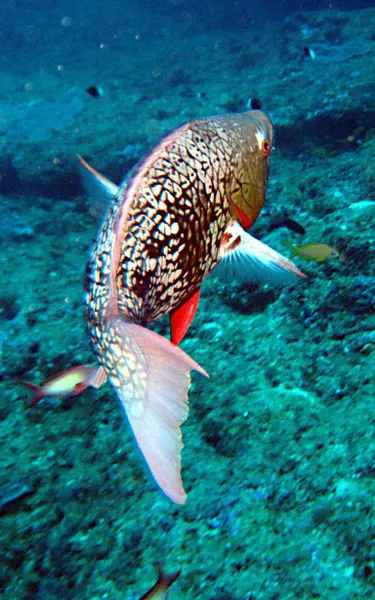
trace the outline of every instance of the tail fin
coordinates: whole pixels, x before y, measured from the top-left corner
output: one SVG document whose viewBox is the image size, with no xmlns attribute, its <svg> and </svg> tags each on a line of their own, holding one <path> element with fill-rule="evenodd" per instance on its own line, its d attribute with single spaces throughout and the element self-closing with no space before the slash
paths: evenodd
<svg viewBox="0 0 375 600">
<path fill-rule="evenodd" d="M 140 449 L 155 480 L 166 495 L 174 502 L 182 504 L 186 497 L 181 478 L 181 452 L 183 447 L 180 426 L 188 416 L 188 391 L 190 384 L 190 371 L 195 370 L 208 377 L 206 372 L 184 352 L 166 339 L 152 331 L 117 317 L 112 322 L 108 331 L 111 341 L 107 349 L 107 372 L 124 409 Z"/>
<path fill-rule="evenodd" d="M 298 251 L 296 246 L 289 241 L 286 240 L 281 243 L 285 246 L 288 246 L 290 250 L 292 253 L 290 254 L 290 258 L 294 258 L 294 257 L 298 256 Z"/>
<path fill-rule="evenodd" d="M 23 380 L 19 382 L 30 391 L 30 401 L 26 408 L 29 408 L 33 406 L 40 400 L 45 396 L 45 392 L 43 386 L 39 386 L 27 381 Z"/>
</svg>

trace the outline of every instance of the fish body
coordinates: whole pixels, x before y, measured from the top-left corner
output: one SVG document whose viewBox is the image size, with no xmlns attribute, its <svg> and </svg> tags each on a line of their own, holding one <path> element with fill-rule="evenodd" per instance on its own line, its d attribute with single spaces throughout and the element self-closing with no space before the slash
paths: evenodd
<svg viewBox="0 0 375 600">
<path fill-rule="evenodd" d="M 103 94 L 103 90 L 99 86 L 91 85 L 86 89 L 86 91 L 87 93 L 94 98 L 100 98 Z"/>
<path fill-rule="evenodd" d="M 159 567 L 159 576 L 157 581 L 139 600 L 167 600 L 169 594 L 168 590 L 181 573 L 181 569 L 172 574 L 168 574 L 163 572 L 164 571 Z"/>
<path fill-rule="evenodd" d="M 295 220 L 285 216 L 280 215 L 273 220 L 269 228 L 269 232 L 279 228 L 284 227 L 288 228 L 290 230 L 300 234 L 305 234 L 305 230 L 303 226 Z"/>
<path fill-rule="evenodd" d="M 269 167 L 268 155 L 272 144 L 272 127 L 268 118 L 258 110 L 249 113 L 221 116 L 189 123 L 167 135 L 140 164 L 130 180 L 120 188 L 101 229 L 87 270 L 86 287 L 87 322 L 96 347 L 95 325 L 115 309 L 131 322 L 146 326 L 174 309 L 195 292 L 219 260 L 221 239 L 228 225 L 238 212 L 245 217 L 247 228 L 256 219 L 263 205 Z"/>
<path fill-rule="evenodd" d="M 321 262 L 329 258 L 339 258 L 339 254 L 336 249 L 328 245 L 321 243 L 312 243 L 296 246 L 291 243 L 286 241 L 283 245 L 288 245 L 292 250 L 291 258 L 298 256 L 306 260 L 314 260 L 318 262 Z"/>
</svg>

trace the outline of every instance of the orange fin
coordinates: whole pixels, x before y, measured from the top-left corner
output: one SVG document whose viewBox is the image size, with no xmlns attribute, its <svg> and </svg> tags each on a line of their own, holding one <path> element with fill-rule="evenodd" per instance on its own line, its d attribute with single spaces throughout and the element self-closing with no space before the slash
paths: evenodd
<svg viewBox="0 0 375 600">
<path fill-rule="evenodd" d="M 70 394 L 71 398 L 72 397 L 79 395 L 87 389 L 87 387 L 88 387 L 86 382 L 81 382 L 76 384 Z"/>
<path fill-rule="evenodd" d="M 166 600 L 168 597 L 168 590 L 170 587 L 179 576 L 181 572 L 181 569 L 173 573 L 169 574 L 164 571 L 160 565 L 156 565 L 158 566 L 158 579 L 156 583 L 139 599 L 141 600 L 162 599 L 162 598 Z"/>
<path fill-rule="evenodd" d="M 167 591 L 168 589 L 174 582 L 179 576 L 181 572 L 181 569 L 173 573 L 169 574 L 165 572 L 159 566 L 159 575 L 158 582 L 159 586 L 163 591 Z"/>
<path fill-rule="evenodd" d="M 252 220 L 233 202 L 231 202 L 231 205 L 241 225 L 245 230 L 250 228 L 250 227 L 254 221 L 254 219 Z"/>
<path fill-rule="evenodd" d="M 178 345 L 180 344 L 188 330 L 194 318 L 198 306 L 200 295 L 200 290 L 199 290 L 178 308 L 171 313 L 171 339 L 173 344 Z"/>
<path fill-rule="evenodd" d="M 186 497 L 181 478 L 181 453 L 183 446 L 180 425 L 187 419 L 188 409 L 188 392 L 190 385 L 190 371 L 195 370 L 204 375 L 208 375 L 195 361 L 168 340 L 152 331 L 135 324 L 126 322 L 117 316 L 107 330 L 112 341 L 107 351 L 111 353 L 111 371 L 114 375 L 110 378 L 126 414 L 139 447 L 155 480 L 163 491 L 173 502 L 183 504 Z"/>
</svg>

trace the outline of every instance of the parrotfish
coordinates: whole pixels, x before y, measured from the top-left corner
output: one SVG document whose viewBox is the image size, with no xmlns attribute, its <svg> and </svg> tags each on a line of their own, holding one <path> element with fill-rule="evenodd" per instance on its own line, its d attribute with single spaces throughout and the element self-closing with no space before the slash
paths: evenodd
<svg viewBox="0 0 375 600">
<path fill-rule="evenodd" d="M 167 600 L 169 593 L 169 588 L 179 576 L 181 572 L 181 569 L 174 573 L 169 575 L 162 570 L 159 566 L 159 574 L 158 579 L 154 585 L 139 599 L 142 600 Z"/>
<path fill-rule="evenodd" d="M 334 248 L 328 245 L 321 243 L 312 243 L 296 246 L 289 242 L 285 240 L 283 243 L 291 248 L 292 252 L 291 257 L 299 256 L 306 260 L 314 260 L 318 262 L 321 262 L 329 258 L 339 258 L 340 256 L 338 251 Z"/>
<path fill-rule="evenodd" d="M 91 254 L 86 272 L 85 297 L 87 329 L 100 366 L 88 384 L 97 387 L 109 379 L 125 412 L 139 447 L 154 478 L 165 494 L 175 503 L 184 503 L 186 496 L 181 477 L 181 452 L 183 447 L 180 427 L 187 417 L 190 372 L 194 370 L 207 377 L 206 371 L 178 347 L 194 318 L 202 283 L 218 264 L 218 274 L 245 282 L 260 281 L 282 284 L 295 281 L 303 275 L 293 263 L 244 231 L 256 220 L 263 204 L 268 178 L 273 131 L 269 118 L 262 111 L 254 111 L 195 120 L 179 127 L 163 137 L 118 187 L 81 160 L 93 177 L 95 184 L 111 201 Z M 171 341 L 145 327 L 167 314 L 171 317 Z"/>
</svg>

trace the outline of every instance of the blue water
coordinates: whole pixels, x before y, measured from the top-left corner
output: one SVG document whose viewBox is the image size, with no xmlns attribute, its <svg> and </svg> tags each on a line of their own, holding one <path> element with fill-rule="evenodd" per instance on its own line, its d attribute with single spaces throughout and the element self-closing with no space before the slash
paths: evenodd
<svg viewBox="0 0 375 600">
<path fill-rule="evenodd" d="M 0 7 L 0 242 L 1 278 L 0 301 L 0 593 L 5 600 L 105 600 L 140 598 L 157 582 L 159 562 L 168 575 L 182 569 L 170 590 L 169 600 L 214 600 L 359 599 L 375 597 L 374 506 L 375 224 L 374 2 L 238 1 L 171 0 L 166 2 L 107 0 L 51 2 L 3 0 Z M 182 477 L 187 494 L 185 505 L 176 505 L 165 497 L 148 474 L 109 384 L 64 398 L 47 397 L 27 411 L 28 393 L 19 381 L 39 383 L 74 365 L 97 365 L 86 330 L 82 297 L 87 259 L 106 208 L 94 201 L 81 176 L 77 154 L 118 185 L 162 136 L 183 123 L 216 115 L 248 111 L 255 98 L 272 120 L 275 134 L 265 206 L 250 233 L 287 257 L 292 243 L 300 251 L 293 260 L 308 278 L 291 286 L 245 285 L 211 276 L 203 284 L 198 312 L 181 347 L 211 375 L 209 381 L 194 373 L 189 395 L 190 413 L 183 427 Z M 318 243 L 335 249 L 340 258 L 320 257 Z M 163 319 L 155 325 L 157 333 L 169 338 L 169 320 Z M 307 244 L 314 244 L 312 260 L 306 261 Z"/>
</svg>

